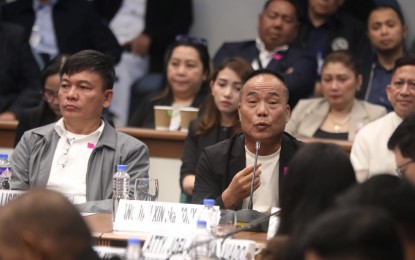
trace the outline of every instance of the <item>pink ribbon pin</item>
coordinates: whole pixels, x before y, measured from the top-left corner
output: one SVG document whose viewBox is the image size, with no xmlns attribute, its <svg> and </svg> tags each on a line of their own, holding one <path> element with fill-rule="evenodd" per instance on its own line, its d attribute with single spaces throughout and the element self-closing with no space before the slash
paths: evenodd
<svg viewBox="0 0 415 260">
<path fill-rule="evenodd" d="M 281 60 L 282 59 L 282 55 L 278 53 L 277 52 L 274 56 L 274 59 L 277 60 Z"/>
<path fill-rule="evenodd" d="M 95 145 L 92 143 L 88 143 L 87 146 L 87 148 L 92 149 L 94 149 Z"/>
</svg>

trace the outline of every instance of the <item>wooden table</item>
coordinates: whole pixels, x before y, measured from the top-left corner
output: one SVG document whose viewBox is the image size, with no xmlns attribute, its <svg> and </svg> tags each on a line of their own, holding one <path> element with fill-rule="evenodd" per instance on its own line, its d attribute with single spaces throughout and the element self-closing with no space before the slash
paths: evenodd
<svg viewBox="0 0 415 260">
<path fill-rule="evenodd" d="M 183 151 L 183 144 L 186 137 L 187 133 L 176 131 L 162 131 L 151 129 L 128 127 L 119 127 L 117 130 L 132 136 L 142 141 L 148 146 L 151 157 L 157 157 L 173 159 L 181 159 Z M 15 133 L 18 122 L 16 121 L 0 121 L 0 147 L 7 148 L 14 148 Z M 314 138 L 296 137 L 300 140 L 306 143 L 313 142 L 323 142 L 336 144 L 349 154 L 351 150 L 352 142 L 343 140 L 339 140 L 318 138 Z"/>
<path fill-rule="evenodd" d="M 183 146 L 184 140 L 188 133 L 177 131 L 162 131 L 151 129 L 125 127 L 122 128 L 117 128 L 118 131 L 123 132 L 136 138 L 142 141 L 148 146 L 151 157 L 160 157 L 167 158 L 180 159 L 183 153 Z"/>
<path fill-rule="evenodd" d="M 93 215 L 85 216 L 84 219 L 89 227 L 94 240 L 95 245 L 110 246 L 121 246 L 126 247 L 128 238 L 138 238 L 142 240 L 145 240 L 149 233 L 139 232 L 120 232 L 112 230 L 112 214 L 95 214 Z M 236 239 L 246 239 L 255 241 L 260 247 L 264 247 L 267 241 L 266 237 L 266 233 L 258 232 L 245 232 L 247 231 L 236 234 L 234 237 Z"/>
<path fill-rule="evenodd" d="M 18 123 L 18 121 L 6 121 L 0 120 L 0 148 L 14 148 L 15 138 L 15 134 Z"/>
</svg>

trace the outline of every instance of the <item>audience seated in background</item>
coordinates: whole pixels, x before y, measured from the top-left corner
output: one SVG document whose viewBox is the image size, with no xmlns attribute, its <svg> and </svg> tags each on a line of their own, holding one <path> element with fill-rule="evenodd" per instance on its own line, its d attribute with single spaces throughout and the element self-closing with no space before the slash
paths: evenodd
<svg viewBox="0 0 415 260">
<path fill-rule="evenodd" d="M 415 255 L 415 204 L 413 203 L 415 199 L 415 186 L 411 183 L 403 179 L 387 174 L 381 174 L 371 178 L 365 182 L 354 187 L 338 198 L 337 203 L 339 207 L 357 206 L 370 207 L 377 207 L 386 210 L 392 217 L 398 229 L 402 242 L 405 253 L 405 259 L 414 259 Z"/>
<path fill-rule="evenodd" d="M 208 81 L 210 74 L 210 59 L 207 47 L 207 43 L 205 39 L 190 37 L 183 35 L 177 37 L 176 42 L 170 47 L 167 55 L 166 72 L 164 76 L 166 80 L 166 86 L 163 91 L 155 93 L 146 98 L 139 108 L 136 110 L 131 119 L 129 125 L 132 126 L 148 128 L 155 128 L 154 105 L 172 106 L 173 109 L 170 126 L 170 130 L 179 130 L 181 121 L 180 114 L 180 108 L 187 107 L 192 107 L 201 108 L 209 92 Z"/>
<path fill-rule="evenodd" d="M 315 137 L 347 140 L 353 141 L 357 132 L 365 125 L 386 114 L 386 109 L 380 106 L 357 100 L 354 96 L 361 86 L 362 78 L 358 71 L 358 66 L 354 57 L 349 51 L 334 51 L 326 56 L 322 69 L 322 73 L 320 81 L 323 97 L 321 98 L 305 99 L 300 101 L 294 109 L 285 130 L 290 133 L 296 136 Z"/>
<path fill-rule="evenodd" d="M 23 136 L 13 152 L 12 159 L 13 174 L 10 181 L 12 189 L 25 190 L 35 187 L 45 187 L 74 195 L 74 203 L 79 205 L 80 209 L 85 212 L 111 212 L 112 178 L 118 164 L 127 165 L 130 176 L 130 190 L 132 194 L 135 179 L 141 177 L 148 177 L 149 160 L 147 147 L 140 141 L 125 134 L 117 132 L 109 123 L 101 118 L 102 110 L 110 105 L 112 94 L 112 89 L 115 77 L 115 73 L 111 58 L 99 52 L 92 50 L 85 50 L 70 56 L 65 63 L 60 73 L 61 83 L 58 94 L 60 109 L 62 117 L 58 122 L 28 131 Z"/>
<path fill-rule="evenodd" d="M 370 44 L 366 36 L 363 23 L 357 19 L 339 10 L 345 0 L 331 0 L 327 1 L 315 0 L 308 0 L 307 5 L 300 11 L 301 15 L 301 25 L 296 39 L 293 45 L 303 48 L 312 54 L 316 59 L 318 63 L 318 71 L 320 72 L 322 61 L 331 51 L 342 50 L 349 50 L 359 59 L 371 52 Z"/>
<path fill-rule="evenodd" d="M 377 7 L 371 12 L 367 22 L 368 36 L 372 46 L 375 51 L 374 55 L 365 55 L 361 66 L 361 70 L 363 77 L 363 82 L 362 87 L 358 93 L 357 97 L 372 103 L 382 105 L 390 112 L 394 109 L 387 97 L 386 87 L 390 82 L 392 75 L 392 71 L 396 60 L 404 55 L 404 42 L 407 29 L 402 14 L 398 10 L 391 6 L 382 5 Z"/>
<path fill-rule="evenodd" d="M 25 131 L 41 126 L 49 124 L 54 122 L 61 118 L 62 115 L 60 111 L 58 96 L 58 92 L 60 87 L 60 70 L 64 63 L 68 57 L 68 55 L 58 55 L 47 64 L 41 75 L 41 82 L 43 87 L 42 96 L 43 101 L 40 106 L 35 108 L 25 109 L 19 118 L 19 123 L 16 130 L 15 145 L 19 142 Z"/>
<path fill-rule="evenodd" d="M 311 143 L 305 145 L 297 152 L 288 165 L 288 170 L 285 176 L 281 192 L 280 206 L 281 210 L 280 223 L 277 235 L 292 235 L 303 232 L 310 224 L 315 219 L 319 218 L 321 214 L 334 206 L 336 196 L 345 191 L 356 183 L 354 171 L 347 154 L 339 147 L 333 144 L 319 143 Z"/>
<path fill-rule="evenodd" d="M 316 63 L 313 56 L 308 55 L 305 51 L 299 49 L 291 46 L 294 39 L 297 35 L 299 24 L 296 8 L 290 1 L 284 0 L 267 0 L 258 19 L 258 37 L 254 40 L 239 42 L 224 43 L 217 52 L 214 58 L 214 63 L 216 67 L 227 57 L 239 56 L 251 63 L 254 69 L 266 68 L 276 72 L 282 75 L 287 83 L 290 94 L 290 98 L 288 103 L 292 109 L 295 106 L 299 99 L 308 97 L 313 93 L 316 76 Z"/>
<path fill-rule="evenodd" d="M 1 259 L 56 259 L 79 260 L 89 260 L 100 259 L 96 253 L 92 248 L 92 239 L 90 230 L 77 210 L 65 197 L 54 191 L 35 189 L 17 198 L 5 206 L 1 208 L 0 215 L 0 220 L 2 224 L 0 230 L 0 255 Z"/>
<path fill-rule="evenodd" d="M 352 146 L 350 157 L 359 181 L 363 181 L 378 173 L 387 173 L 394 174 L 397 167 L 393 152 L 387 149 L 387 143 L 393 132 L 402 121 L 402 120 L 415 111 L 415 57 L 401 57 L 396 61 L 390 84 L 386 88 L 388 98 L 395 111 L 389 113 L 385 116 L 369 124 L 359 131 Z"/>
<path fill-rule="evenodd" d="M 396 170 L 399 176 L 404 178 L 408 180 L 413 183 L 415 183 L 415 113 L 413 113 L 406 117 L 403 121 L 396 129 L 392 134 L 388 142 L 388 148 L 394 152 L 397 166 Z"/>
<path fill-rule="evenodd" d="M 302 248 L 294 252 L 288 253 L 284 258 L 294 260 L 299 259 L 304 260 L 341 259 L 370 260 L 404 260 L 404 255 L 401 240 L 398 234 L 394 221 L 388 213 L 380 209 L 367 208 L 361 207 L 347 207 L 327 212 L 311 223 L 309 228 L 304 231 L 301 237 L 291 241 L 297 247 Z"/>
<path fill-rule="evenodd" d="M 0 110 L 0 120 L 16 120 L 21 115 L 23 108 L 29 108 L 39 106 L 41 99 L 40 94 L 41 88 L 40 77 L 40 73 L 29 47 L 23 36 L 24 32 L 20 26 L 0 22 Z"/>
<path fill-rule="evenodd" d="M 112 57 L 115 61 L 119 61 L 122 50 L 113 34 L 100 18 L 93 8 L 92 4 L 87 1 L 81 0 L 18 0 L 5 4 L 2 8 L 0 17 L 4 21 L 19 24 L 25 28 L 24 40 L 29 43 L 31 47 L 40 68 L 43 69 L 44 65 L 52 58 L 59 54 L 73 54 L 79 51 L 87 49 L 94 49 L 104 53 Z"/>
<path fill-rule="evenodd" d="M 206 106 L 196 120 L 192 121 L 189 127 L 189 132 L 184 142 L 184 146 L 182 160 L 182 165 L 180 171 L 180 183 L 182 190 L 186 195 L 186 202 L 190 203 L 192 199 L 192 195 L 194 187 L 195 173 L 196 165 L 200 155 L 205 147 L 211 145 L 228 138 L 240 130 L 240 124 L 237 111 L 239 100 L 239 92 L 245 79 L 252 71 L 251 65 L 241 58 L 236 57 L 226 59 L 214 72 L 210 81 L 211 94 L 207 99 Z"/>
<path fill-rule="evenodd" d="M 124 126 L 128 123 L 129 115 L 131 87 L 135 81 L 148 73 L 161 73 L 165 54 L 167 48 L 174 40 L 176 35 L 187 34 L 192 23 L 193 18 L 192 7 L 192 0 L 163 0 L 153 1 L 137 0 L 133 1 L 123 0 L 93 0 L 94 4 L 97 11 L 105 20 L 116 37 L 120 45 L 122 45 L 124 50 L 120 61 L 115 68 L 117 76 L 117 80 L 114 86 L 114 95 L 110 110 L 114 116 L 114 120 L 117 126 Z M 140 102 L 136 100 L 133 102 Z"/>
<path fill-rule="evenodd" d="M 289 93 L 284 80 L 282 76 L 270 70 L 263 69 L 255 71 L 248 76 L 240 91 L 238 110 L 242 132 L 228 139 L 204 149 L 196 167 L 195 187 L 193 194 L 193 202 L 201 204 L 205 198 L 212 198 L 216 200 L 216 205 L 226 209 L 236 209 L 247 208 L 248 205 L 256 151 L 258 155 L 257 169 L 253 183 L 253 209 L 260 212 L 270 212 L 271 208 L 279 205 L 281 188 L 285 182 L 285 170 L 289 161 L 301 144 L 298 140 L 283 132 L 290 115 L 290 108 L 288 104 Z M 260 141 L 260 148 L 256 143 Z"/>
</svg>

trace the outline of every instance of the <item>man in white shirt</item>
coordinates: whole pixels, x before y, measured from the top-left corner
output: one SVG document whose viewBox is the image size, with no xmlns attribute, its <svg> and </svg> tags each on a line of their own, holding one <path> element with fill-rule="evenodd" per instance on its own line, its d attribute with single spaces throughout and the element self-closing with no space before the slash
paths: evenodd
<svg viewBox="0 0 415 260">
<path fill-rule="evenodd" d="M 359 131 L 353 144 L 351 152 L 351 160 L 356 172 L 357 181 L 364 181 L 373 175 L 383 173 L 395 174 L 396 164 L 393 151 L 388 150 L 387 143 L 391 135 L 401 122 L 409 115 L 415 111 L 415 57 L 402 57 L 396 61 L 392 76 L 391 83 L 386 87 L 388 98 L 394 109 L 394 111 L 375 121 L 367 125 Z"/>
<path fill-rule="evenodd" d="M 111 58 L 97 51 L 85 50 L 70 56 L 61 70 L 61 83 L 58 95 L 62 117 L 58 122 L 26 132 L 16 147 L 12 157 L 12 167 L 11 188 L 25 190 L 34 187 L 46 187 L 73 195 L 75 204 L 79 204 L 82 211 L 93 212 L 100 211 L 111 212 L 112 178 L 118 164 L 127 165 L 130 176 L 130 194 L 133 190 L 133 185 L 136 178 L 148 177 L 148 148 L 141 142 L 125 134 L 116 132 L 112 126 L 101 118 L 102 111 L 110 105 L 113 93 L 112 89 L 114 82 L 115 74 Z"/>
<path fill-rule="evenodd" d="M 413 113 L 406 117 L 393 133 L 391 137 L 388 142 L 388 148 L 394 152 L 397 166 L 396 171 L 399 176 L 405 178 L 411 182 L 415 184 L 415 113 Z"/>
<path fill-rule="evenodd" d="M 240 99 L 238 109 L 242 132 L 226 140 L 205 148 L 197 164 L 196 171 L 195 186 L 193 196 L 193 203 L 202 203 L 204 198 L 212 198 L 216 200 L 216 204 L 223 208 L 238 210 L 244 208 L 249 208 L 250 189 L 253 176 L 255 157 L 258 153 L 257 168 L 253 185 L 253 209 L 262 213 L 270 212 L 271 208 L 279 205 L 280 189 L 283 185 L 288 162 L 302 143 L 283 131 L 290 115 L 290 108 L 288 104 L 288 90 L 282 76 L 270 70 L 263 69 L 255 71 L 250 75 L 240 91 Z M 260 146 L 255 144 L 260 141 Z"/>
</svg>

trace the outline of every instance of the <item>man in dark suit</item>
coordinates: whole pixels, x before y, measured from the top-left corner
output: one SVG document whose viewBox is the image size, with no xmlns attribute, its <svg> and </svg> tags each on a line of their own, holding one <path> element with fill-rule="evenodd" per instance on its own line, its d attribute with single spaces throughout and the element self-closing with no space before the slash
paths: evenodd
<svg viewBox="0 0 415 260">
<path fill-rule="evenodd" d="M 270 70 L 263 69 L 255 71 L 250 75 L 240 91 L 240 99 L 238 109 L 242 132 L 229 139 L 205 148 L 197 164 L 195 184 L 193 199 L 193 203 L 202 203 L 204 198 L 211 198 L 216 199 L 216 205 L 228 209 L 237 209 L 246 208 L 248 203 L 256 153 L 258 154 L 257 169 L 254 181 L 253 209 L 263 213 L 270 212 L 271 208 L 279 205 L 280 188 L 284 185 L 284 178 L 287 164 L 301 143 L 283 131 L 290 116 L 290 108 L 288 104 L 288 90 L 282 76 Z"/>
<path fill-rule="evenodd" d="M 317 69 L 315 60 L 313 56 L 307 54 L 302 50 L 291 47 L 291 44 L 297 35 L 299 24 L 296 8 L 290 1 L 284 0 L 270 0 L 265 3 L 262 13 L 260 13 L 258 23 L 258 38 L 254 40 L 240 42 L 224 43 L 214 57 L 214 63 L 216 68 L 227 57 L 239 56 L 251 63 L 254 69 L 266 68 L 279 73 L 284 77 L 290 92 L 290 96 L 289 105 L 293 108 L 299 99 L 308 97 L 313 93 Z"/>
<path fill-rule="evenodd" d="M 16 120 L 21 112 L 25 108 L 29 108 L 39 106 L 41 99 L 40 93 L 41 89 L 40 73 L 29 47 L 23 36 L 23 28 L 17 25 L 13 25 L 0 22 L 0 120 Z"/>
<path fill-rule="evenodd" d="M 30 43 L 41 69 L 47 61 L 58 54 L 73 54 L 79 51 L 87 49 L 92 49 L 97 50 L 114 58 L 117 63 L 120 58 L 122 49 L 114 36 L 107 26 L 102 22 L 100 18 L 93 9 L 91 4 L 83 0 L 18 0 L 2 6 L 1 20 L 22 25 L 25 29 L 25 39 Z"/>
</svg>

